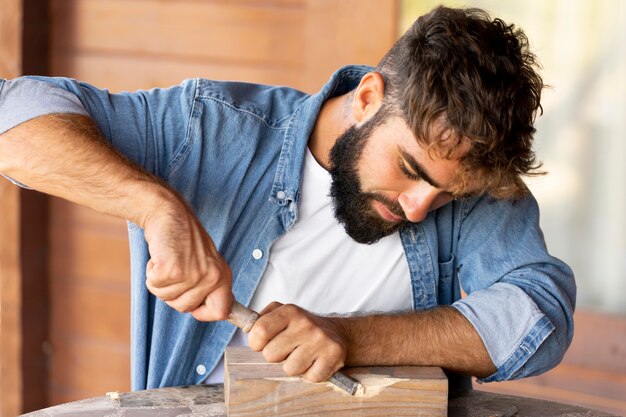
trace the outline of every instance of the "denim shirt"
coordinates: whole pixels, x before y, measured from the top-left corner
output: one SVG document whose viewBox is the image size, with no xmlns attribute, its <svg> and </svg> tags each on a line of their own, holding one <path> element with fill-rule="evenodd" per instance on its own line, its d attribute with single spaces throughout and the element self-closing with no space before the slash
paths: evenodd
<svg viewBox="0 0 626 417">
<path fill-rule="evenodd" d="M 273 242 L 297 222 L 302 167 L 307 143 L 324 100 L 354 90 L 362 76 L 373 68 L 350 65 L 337 71 L 318 94 L 309 95 L 290 88 L 195 79 L 170 88 L 115 94 L 66 78 L 26 77 L 0 83 L 0 133 L 37 115 L 58 112 L 89 114 L 115 148 L 148 171 L 162 177 L 187 200 L 233 271 L 233 292 L 240 303 L 249 303 L 266 267 Z M 414 310 L 422 310 L 451 304 L 474 325 L 498 370 L 483 382 L 513 379 L 543 373 L 560 362 L 572 338 L 575 283 L 570 267 L 548 254 L 539 225 L 539 210 L 531 194 L 518 201 L 496 200 L 487 196 L 459 199 L 429 213 L 423 222 L 407 225 L 399 232 L 409 267 Z M 227 322 L 198 323 L 191 315 L 177 312 L 148 292 L 145 285 L 145 270 L 150 254 L 141 228 L 129 222 L 131 269 L 132 389 L 139 389 L 201 383 L 220 359 L 236 328 Z"/>
</svg>

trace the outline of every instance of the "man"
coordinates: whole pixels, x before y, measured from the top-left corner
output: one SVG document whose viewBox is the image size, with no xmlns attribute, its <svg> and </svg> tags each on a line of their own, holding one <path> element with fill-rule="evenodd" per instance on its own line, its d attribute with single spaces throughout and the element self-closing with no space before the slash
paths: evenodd
<svg viewBox="0 0 626 417">
<path fill-rule="evenodd" d="M 322 381 L 344 365 L 439 365 L 451 372 L 453 387 L 468 386 L 470 374 L 492 382 L 542 373 L 559 363 L 572 338 L 575 286 L 570 268 L 547 253 L 538 224 L 538 208 L 520 177 L 538 172 L 531 144 L 542 85 L 524 34 L 479 10 L 458 10 L 440 7 L 417 20 L 375 68 L 351 66 L 338 70 L 318 94 L 310 96 L 288 88 L 193 79 L 171 89 L 115 94 L 70 79 L 34 77 L 3 82 L 0 93 L 0 171 L 13 181 L 129 220 L 132 273 L 132 388 L 136 389 L 220 381 L 220 362 L 226 345 L 247 343 L 271 362 L 283 361 L 286 373 Z M 233 298 L 263 311 L 247 339 L 226 321 Z"/>
</svg>

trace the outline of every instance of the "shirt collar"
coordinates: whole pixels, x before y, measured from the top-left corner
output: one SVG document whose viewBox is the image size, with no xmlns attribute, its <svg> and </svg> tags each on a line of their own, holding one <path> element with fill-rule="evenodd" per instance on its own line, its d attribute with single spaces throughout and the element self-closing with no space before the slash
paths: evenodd
<svg viewBox="0 0 626 417">
<path fill-rule="evenodd" d="M 350 65 L 341 68 L 336 71 L 318 93 L 306 97 L 293 113 L 286 131 L 277 171 L 270 198 L 271 202 L 281 205 L 285 205 L 291 201 L 298 203 L 303 163 L 308 141 L 314 127 L 322 105 L 327 99 L 347 93 L 357 87 L 362 77 L 367 73 L 374 70 L 373 67 L 358 65 Z"/>
</svg>

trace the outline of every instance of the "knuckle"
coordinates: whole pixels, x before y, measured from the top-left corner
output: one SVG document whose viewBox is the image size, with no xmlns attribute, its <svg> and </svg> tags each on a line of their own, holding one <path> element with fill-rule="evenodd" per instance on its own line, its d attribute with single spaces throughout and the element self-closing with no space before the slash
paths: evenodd
<svg viewBox="0 0 626 417">
<path fill-rule="evenodd" d="M 207 263 L 207 264 L 202 273 L 209 285 L 214 286 L 221 280 L 222 274 L 221 268 L 219 266 L 216 261 L 211 261 Z"/>
<path fill-rule="evenodd" d="M 283 306 L 280 302 L 276 301 L 272 301 L 271 303 L 266 306 L 266 309 L 272 309 L 272 310 L 280 307 Z"/>
<path fill-rule="evenodd" d="M 269 338 L 270 334 L 270 331 L 268 327 L 267 323 L 261 320 L 257 320 L 253 327 L 253 331 L 254 331 L 256 337 L 263 340 Z"/>
<path fill-rule="evenodd" d="M 309 370 L 303 377 L 311 382 L 312 382 L 316 383 L 325 381 L 329 378 L 331 374 L 326 374 L 316 369 L 314 370 Z"/>
<path fill-rule="evenodd" d="M 317 343 L 323 343 L 326 341 L 327 337 L 326 333 L 321 329 L 320 328 L 315 326 L 310 323 L 307 323 L 305 328 L 306 328 L 307 333 L 309 334 L 309 338 Z"/>
<path fill-rule="evenodd" d="M 184 272 L 181 267 L 176 265 L 171 268 L 168 273 L 168 278 L 173 282 L 182 282 L 185 276 Z M 162 280 L 160 281 L 164 281 L 166 280 Z"/>
<path fill-rule="evenodd" d="M 266 347 L 266 348 L 263 349 L 263 355 L 266 361 L 271 363 L 275 363 L 280 362 L 283 358 L 278 352 L 274 351 L 273 350 Z"/>
<path fill-rule="evenodd" d="M 300 308 L 297 306 L 293 304 L 286 304 L 282 306 L 283 309 L 286 314 L 290 314 L 295 315 L 300 313 Z"/>
<path fill-rule="evenodd" d="M 283 365 L 283 370 L 286 375 L 291 376 L 298 376 L 298 375 L 302 374 L 303 369 L 297 364 L 293 362 L 295 361 L 291 361 L 287 360 Z"/>
</svg>

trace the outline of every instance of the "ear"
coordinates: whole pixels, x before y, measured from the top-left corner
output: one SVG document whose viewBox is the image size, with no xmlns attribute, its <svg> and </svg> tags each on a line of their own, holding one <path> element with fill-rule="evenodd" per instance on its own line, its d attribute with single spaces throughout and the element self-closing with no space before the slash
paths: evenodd
<svg viewBox="0 0 626 417">
<path fill-rule="evenodd" d="M 352 114 L 357 123 L 360 123 L 365 121 L 375 114 L 382 105 L 384 97 L 385 83 L 381 74 L 377 72 L 368 72 L 361 80 L 355 91 L 352 106 Z"/>
</svg>

